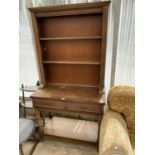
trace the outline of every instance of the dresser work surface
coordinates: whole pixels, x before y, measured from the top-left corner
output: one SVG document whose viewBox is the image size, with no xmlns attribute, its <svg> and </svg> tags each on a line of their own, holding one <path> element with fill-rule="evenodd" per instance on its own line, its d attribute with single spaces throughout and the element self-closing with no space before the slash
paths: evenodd
<svg viewBox="0 0 155 155">
<path fill-rule="evenodd" d="M 88 101 L 93 103 L 100 104 L 104 103 L 104 94 L 98 93 L 98 89 L 93 88 L 89 88 L 83 87 L 85 88 L 78 87 L 54 86 L 49 86 L 39 89 L 34 93 L 33 93 L 31 97 L 33 98 L 37 98 L 54 99 L 63 99 L 73 101 L 79 101 L 83 102 Z"/>
</svg>

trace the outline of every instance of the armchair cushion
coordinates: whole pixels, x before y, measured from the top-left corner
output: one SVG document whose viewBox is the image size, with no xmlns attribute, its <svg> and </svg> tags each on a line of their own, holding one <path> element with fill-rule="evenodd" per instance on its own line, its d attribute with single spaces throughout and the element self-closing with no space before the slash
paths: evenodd
<svg viewBox="0 0 155 155">
<path fill-rule="evenodd" d="M 130 140 L 129 138 L 127 129 L 125 120 L 124 119 L 119 113 L 111 111 L 107 111 L 103 117 L 101 124 L 100 132 L 99 149 L 99 155 L 134 155 Z"/>
</svg>

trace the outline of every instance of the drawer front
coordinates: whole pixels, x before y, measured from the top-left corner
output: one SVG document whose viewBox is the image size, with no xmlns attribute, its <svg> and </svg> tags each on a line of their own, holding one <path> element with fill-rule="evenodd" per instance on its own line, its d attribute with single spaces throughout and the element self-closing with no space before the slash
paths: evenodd
<svg viewBox="0 0 155 155">
<path fill-rule="evenodd" d="M 64 110 L 65 108 L 64 103 L 60 101 L 47 100 L 43 100 L 35 99 L 33 101 L 34 107 L 36 107 L 49 108 Z"/>
<path fill-rule="evenodd" d="M 47 108 L 59 110 L 65 110 L 66 112 L 69 111 L 82 112 L 87 113 L 102 114 L 103 112 L 103 106 L 105 105 L 99 104 L 101 105 L 97 104 L 93 104 L 85 103 L 77 102 L 61 101 L 47 100 L 33 99 L 33 101 L 34 107 Z"/>
<path fill-rule="evenodd" d="M 103 105 L 98 105 L 94 104 L 96 105 L 91 104 L 87 103 L 89 104 L 85 103 L 71 102 L 67 102 L 67 110 L 70 110 L 82 112 L 86 112 L 87 114 L 87 112 L 94 113 L 102 114 L 103 112 Z"/>
</svg>

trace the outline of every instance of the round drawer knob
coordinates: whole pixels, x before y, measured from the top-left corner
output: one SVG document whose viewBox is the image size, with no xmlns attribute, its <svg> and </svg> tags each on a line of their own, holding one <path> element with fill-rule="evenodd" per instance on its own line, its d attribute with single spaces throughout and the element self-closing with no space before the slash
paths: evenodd
<svg viewBox="0 0 155 155">
<path fill-rule="evenodd" d="M 65 100 L 67 98 L 61 97 L 61 100 Z"/>
</svg>

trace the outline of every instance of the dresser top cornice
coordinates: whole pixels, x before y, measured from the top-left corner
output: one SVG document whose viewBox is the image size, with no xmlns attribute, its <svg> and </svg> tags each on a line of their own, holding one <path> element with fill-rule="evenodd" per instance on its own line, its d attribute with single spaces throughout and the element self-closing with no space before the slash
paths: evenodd
<svg viewBox="0 0 155 155">
<path fill-rule="evenodd" d="M 109 6 L 109 5 L 111 1 L 109 0 L 103 0 L 105 1 L 95 2 L 79 3 L 72 4 L 60 5 L 43 6 L 35 7 L 29 7 L 28 9 L 32 12 L 39 12 L 46 11 L 50 11 L 54 10 L 52 11 L 61 10 L 76 9 L 80 8 L 79 9 L 92 7 L 96 7 Z"/>
</svg>

